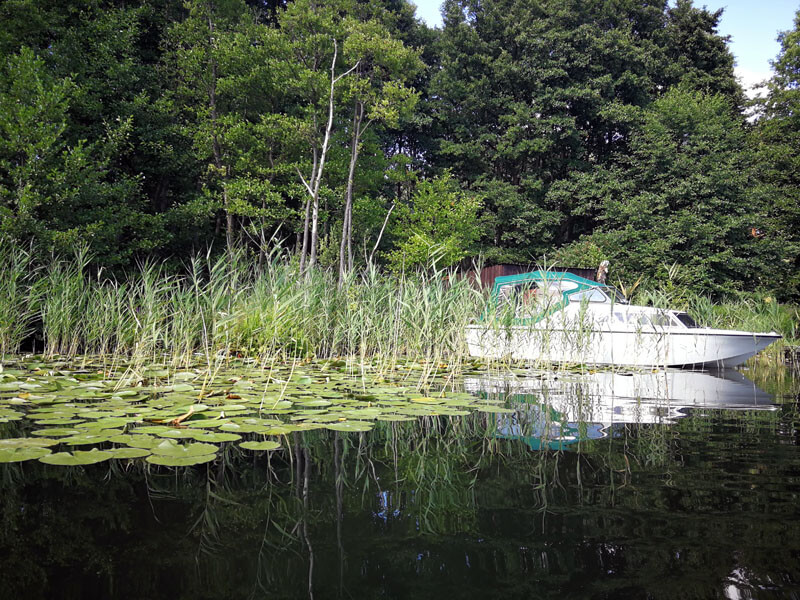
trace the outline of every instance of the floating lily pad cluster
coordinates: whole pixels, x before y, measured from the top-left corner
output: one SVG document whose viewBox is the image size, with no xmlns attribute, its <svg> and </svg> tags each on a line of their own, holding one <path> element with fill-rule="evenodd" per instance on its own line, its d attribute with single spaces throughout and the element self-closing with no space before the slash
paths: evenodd
<svg viewBox="0 0 800 600">
<path fill-rule="evenodd" d="M 367 432 L 378 422 L 413 421 L 426 416 L 463 416 L 475 411 L 495 413 L 512 411 L 493 401 L 462 393 L 440 393 L 424 395 L 412 387 L 396 382 L 349 375 L 340 363 L 310 363 L 301 370 L 288 366 L 263 370 L 244 363 L 211 373 L 206 367 L 176 372 L 161 368 L 150 368 L 139 372 L 119 366 L 113 373 L 100 366 L 85 366 L 79 370 L 60 363 L 21 362 L 7 365 L 0 374 L 0 439 L 0 463 L 38 460 L 46 464 L 70 466 L 86 465 L 113 459 L 143 459 L 155 465 L 184 466 L 214 461 L 222 445 L 231 444 L 245 451 L 262 452 L 280 449 L 285 434 L 322 428 L 342 432 Z"/>
</svg>

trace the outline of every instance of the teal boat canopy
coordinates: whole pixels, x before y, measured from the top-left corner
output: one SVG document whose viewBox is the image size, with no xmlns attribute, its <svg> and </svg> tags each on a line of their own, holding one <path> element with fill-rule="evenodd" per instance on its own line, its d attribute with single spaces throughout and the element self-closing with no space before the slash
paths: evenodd
<svg viewBox="0 0 800 600">
<path fill-rule="evenodd" d="M 499 277 L 495 280 L 491 296 L 491 302 L 481 319 L 501 313 L 504 308 L 508 309 L 507 314 L 515 325 L 533 324 L 565 308 L 573 297 L 595 289 L 605 289 L 609 286 L 568 272 L 536 270 L 531 272 Z"/>
</svg>

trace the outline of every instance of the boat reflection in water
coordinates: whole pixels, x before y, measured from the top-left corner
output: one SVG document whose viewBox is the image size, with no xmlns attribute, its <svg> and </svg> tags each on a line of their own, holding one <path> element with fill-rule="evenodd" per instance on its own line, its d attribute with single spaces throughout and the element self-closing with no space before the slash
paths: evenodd
<svg viewBox="0 0 800 600">
<path fill-rule="evenodd" d="M 503 438 L 524 440 L 534 451 L 542 448 L 561 449 L 578 441 L 613 436 L 615 429 L 628 424 L 667 424 L 687 415 L 689 411 L 700 409 L 756 410 L 776 410 L 772 396 L 759 388 L 741 373 L 732 369 L 706 372 L 669 369 L 645 373 L 599 372 L 585 375 L 549 373 L 541 377 L 519 379 L 489 378 L 473 378 L 465 381 L 468 391 L 507 398 L 515 412 L 498 415 L 496 435 Z"/>
</svg>

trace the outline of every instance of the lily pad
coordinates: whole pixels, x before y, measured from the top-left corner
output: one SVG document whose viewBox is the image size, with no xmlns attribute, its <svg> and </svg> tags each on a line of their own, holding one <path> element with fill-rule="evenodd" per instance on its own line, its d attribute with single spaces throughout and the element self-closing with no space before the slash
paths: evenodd
<svg viewBox="0 0 800 600">
<path fill-rule="evenodd" d="M 106 451 L 112 454 L 112 459 L 132 459 L 145 457 L 151 455 L 151 452 L 147 449 L 141 448 L 129 447 L 127 448 L 116 448 Z"/>
<path fill-rule="evenodd" d="M 45 438 L 10 438 L 6 439 L 0 440 L 0 450 L 5 449 L 22 448 L 45 447 L 52 446 L 60 443 L 60 440 Z"/>
<path fill-rule="evenodd" d="M 274 441 L 263 441 L 259 442 L 255 441 L 248 441 L 240 444 L 239 443 L 239 447 L 244 449 L 258 451 L 269 451 L 277 449 L 281 447 L 281 443 Z"/>
<path fill-rule="evenodd" d="M 107 451 L 102 451 L 95 448 L 91 450 L 87 451 L 61 452 L 47 455 L 39 458 L 39 461 L 47 464 L 65 466 L 76 466 L 94 464 L 110 459 L 113 455 Z"/>
<path fill-rule="evenodd" d="M 6 448 L 0 448 L 0 463 L 12 463 L 41 458 L 51 453 L 50 448 L 40 447 L 10 447 Z"/>
<path fill-rule="evenodd" d="M 206 442 L 217 442 L 215 443 L 237 441 L 241 439 L 241 436 L 234 433 L 214 432 L 194 432 L 193 439 L 197 441 Z"/>
<path fill-rule="evenodd" d="M 86 445 L 99 444 L 107 441 L 113 436 L 109 435 L 86 433 L 76 435 L 62 438 L 62 443 L 72 446 L 79 445 Z"/>
<path fill-rule="evenodd" d="M 188 429 L 174 429 L 170 430 L 157 433 L 158 436 L 163 438 L 178 439 L 188 439 L 193 438 L 196 432 Z"/>
<path fill-rule="evenodd" d="M 441 398 L 423 397 L 419 397 L 415 398 L 411 398 L 410 401 L 414 403 L 427 404 L 441 404 L 445 402 L 445 399 Z"/>
<path fill-rule="evenodd" d="M 369 422 L 359 421 L 343 421 L 345 422 L 333 423 L 327 423 L 323 425 L 324 428 L 337 431 L 348 432 L 362 432 L 369 431 L 373 428 L 373 424 Z"/>
<path fill-rule="evenodd" d="M 81 433 L 78 429 L 57 428 L 48 428 L 42 429 L 34 430 L 30 432 L 32 435 L 45 437 L 46 436 L 61 437 L 65 437 L 75 435 Z"/>
<path fill-rule="evenodd" d="M 160 438 L 157 438 L 149 435 L 141 434 L 124 434 L 110 437 L 109 441 L 135 448 L 148 449 L 161 442 Z"/>
<path fill-rule="evenodd" d="M 198 456 L 215 454 L 219 448 L 215 445 L 203 443 L 191 443 L 186 445 L 182 445 L 170 439 L 166 439 L 152 448 L 153 454 L 164 456 L 181 457 Z"/>
<path fill-rule="evenodd" d="M 178 392 L 189 392 L 194 391 L 195 387 L 190 384 L 186 383 L 178 383 L 171 386 L 171 391 Z"/>
<path fill-rule="evenodd" d="M 415 421 L 417 417 L 411 416 L 400 415 L 392 414 L 383 414 L 378 417 L 378 421 L 396 422 L 411 421 Z"/>
</svg>

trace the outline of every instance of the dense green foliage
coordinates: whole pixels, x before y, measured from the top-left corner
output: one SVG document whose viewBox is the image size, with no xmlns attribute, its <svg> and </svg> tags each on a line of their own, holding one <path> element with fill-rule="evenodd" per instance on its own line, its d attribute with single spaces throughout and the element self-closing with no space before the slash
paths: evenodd
<svg viewBox="0 0 800 600">
<path fill-rule="evenodd" d="M 785 298 L 800 296 L 800 218 L 798 190 L 800 20 L 780 37 L 781 51 L 754 120 L 747 121 L 747 101 L 733 74 L 733 58 L 717 28 L 721 15 L 694 6 L 690 0 L 602 1 L 446 0 L 443 29 L 429 29 L 417 19 L 408 0 L 359 1 L 145 0 L 16 0 L 0 4 L 0 219 L 2 242 L 59 253 L 81 241 L 89 246 L 95 266 L 122 270 L 152 256 L 183 262 L 199 250 L 247 246 L 261 263 L 275 244 L 299 254 L 300 265 L 338 266 L 339 280 L 366 263 L 417 265 L 435 257 L 440 265 L 480 255 L 490 262 L 533 262 L 545 255 L 593 265 L 596 259 L 610 259 L 613 279 L 666 281 L 675 264 L 695 292 L 719 294 L 765 287 Z"/>
</svg>

